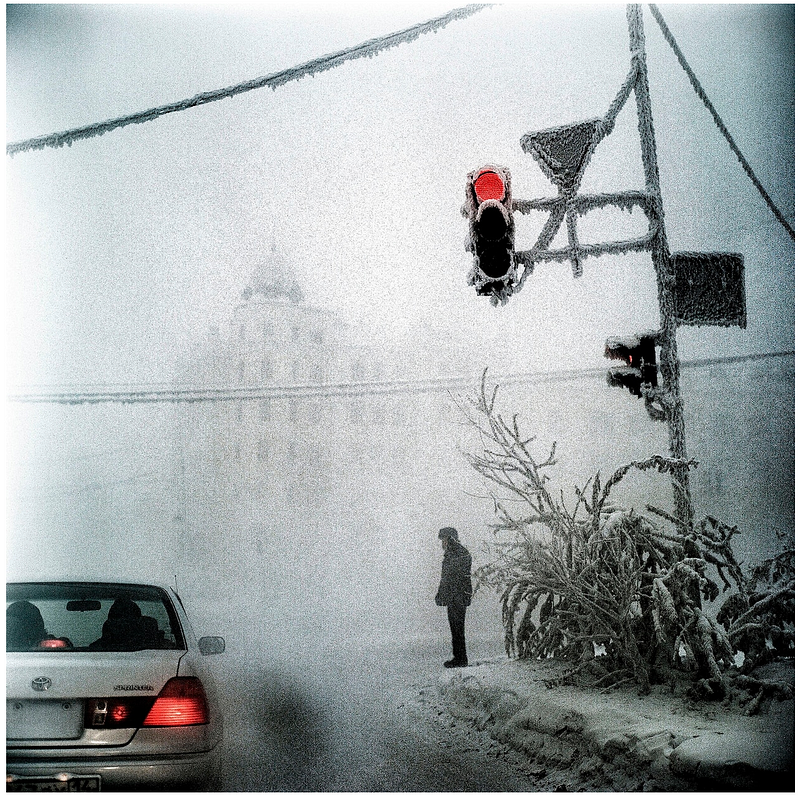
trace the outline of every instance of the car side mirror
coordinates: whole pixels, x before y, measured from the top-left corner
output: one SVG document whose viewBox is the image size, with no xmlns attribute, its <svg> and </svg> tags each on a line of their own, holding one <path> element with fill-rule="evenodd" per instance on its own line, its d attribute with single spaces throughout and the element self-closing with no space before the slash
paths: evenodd
<svg viewBox="0 0 800 801">
<path fill-rule="evenodd" d="M 223 637 L 211 636 L 200 637 L 198 644 L 201 655 L 215 655 L 224 653 L 225 649 L 225 641 Z"/>
</svg>

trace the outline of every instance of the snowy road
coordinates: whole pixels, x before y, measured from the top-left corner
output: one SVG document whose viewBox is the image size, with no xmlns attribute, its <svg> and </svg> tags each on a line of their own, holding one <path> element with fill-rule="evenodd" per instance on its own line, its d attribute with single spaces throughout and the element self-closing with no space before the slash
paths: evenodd
<svg viewBox="0 0 800 801">
<path fill-rule="evenodd" d="M 356 654 L 346 647 L 297 659 L 293 666 L 270 664 L 233 667 L 224 684 L 226 735 L 219 791 L 442 791 L 534 791 L 532 779 L 467 729 L 420 716 L 413 699 L 421 687 L 433 685 L 443 670 L 436 648 L 403 646 Z"/>
</svg>

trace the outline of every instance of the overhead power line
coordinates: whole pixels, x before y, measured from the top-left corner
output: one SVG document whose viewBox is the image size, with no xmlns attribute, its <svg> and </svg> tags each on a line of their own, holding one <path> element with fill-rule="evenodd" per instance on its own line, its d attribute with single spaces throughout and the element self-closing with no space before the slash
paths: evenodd
<svg viewBox="0 0 800 801">
<path fill-rule="evenodd" d="M 649 7 L 665 38 L 677 57 L 680 64 L 686 73 L 692 86 L 699 97 L 711 114 L 718 128 L 725 138 L 747 174 L 766 202 L 778 220 L 788 232 L 794 241 L 795 235 L 794 230 L 777 207 L 766 190 L 757 177 L 714 107 L 688 63 L 671 32 L 655 4 L 650 4 Z"/>
<path fill-rule="evenodd" d="M 447 378 L 374 382 L 361 382 L 275 386 L 175 389 L 140 389 L 124 391 L 61 391 L 11 394 L 8 398 L 9 403 L 51 403 L 71 405 L 106 403 L 136 404 L 143 403 L 189 403 L 346 397 L 388 396 L 474 389 L 477 384 L 476 376 L 456 376 Z M 585 368 L 550 372 L 509 374 L 504 376 L 492 376 L 490 380 L 504 386 L 564 382 L 580 378 L 605 375 L 608 368 Z M 794 350 L 769 353 L 683 361 L 682 368 L 688 368 L 756 361 L 795 355 Z"/>
<path fill-rule="evenodd" d="M 283 84 L 334 68 L 348 61 L 364 57 L 370 57 L 383 50 L 412 41 L 424 34 L 437 31 L 455 20 L 465 18 L 489 6 L 489 4 L 472 4 L 449 12 L 442 16 L 391 34 L 369 40 L 356 46 L 335 52 L 282 71 L 225 88 L 198 94 L 191 98 L 122 117 L 64 131 L 7 144 L 7 155 L 12 156 L 16 153 L 53 147 L 71 146 L 72 142 L 100 135 L 131 124 L 149 122 L 167 114 L 173 113 L 268 86 L 274 89 Z"/>
</svg>

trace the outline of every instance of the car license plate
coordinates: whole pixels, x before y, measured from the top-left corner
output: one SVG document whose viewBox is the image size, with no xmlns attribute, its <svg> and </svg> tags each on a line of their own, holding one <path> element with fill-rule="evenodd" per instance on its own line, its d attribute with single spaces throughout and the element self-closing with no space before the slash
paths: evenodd
<svg viewBox="0 0 800 801">
<path fill-rule="evenodd" d="M 83 730 L 83 705 L 81 701 L 68 699 L 52 700 L 7 699 L 7 713 L 6 718 L 7 740 L 48 740 L 79 739 Z"/>
<path fill-rule="evenodd" d="M 61 776 L 49 777 L 27 777 L 13 776 L 7 777 L 6 792 L 75 792 L 100 791 L 101 779 L 99 775 L 78 776 L 69 774 L 65 774 Z"/>
</svg>

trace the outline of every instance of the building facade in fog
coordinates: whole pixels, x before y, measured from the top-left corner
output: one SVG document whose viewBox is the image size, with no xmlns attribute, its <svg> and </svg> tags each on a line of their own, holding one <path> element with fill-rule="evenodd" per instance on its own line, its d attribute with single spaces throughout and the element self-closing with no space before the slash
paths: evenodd
<svg viewBox="0 0 800 801">
<path fill-rule="evenodd" d="M 189 572 L 213 569 L 257 577 L 270 587 L 282 609 L 304 594 L 304 608 L 313 604 L 312 592 L 321 608 L 335 607 L 338 624 L 372 610 L 378 588 L 394 596 L 406 619 L 417 619 L 417 605 L 425 608 L 436 588 L 425 588 L 424 579 L 435 583 L 441 554 L 434 534 L 445 521 L 456 522 L 452 510 L 462 504 L 462 487 L 454 486 L 453 467 L 464 468 L 451 436 L 452 400 L 446 392 L 388 391 L 405 381 L 466 374 L 467 360 L 457 352 L 427 354 L 419 349 L 401 355 L 328 310 L 308 305 L 284 256 L 273 248 L 254 270 L 226 324 L 211 330 L 206 342 L 196 350 L 182 380 L 195 388 L 253 390 L 254 399 L 185 403 L 176 409 L 174 443 L 183 547 L 181 559 Z"/>
<path fill-rule="evenodd" d="M 254 270 L 223 330 L 213 330 L 189 371 L 193 385 L 225 389 L 264 389 L 262 398 L 191 404 L 182 409 L 178 435 L 184 472 L 195 474 L 188 484 L 204 487 L 198 497 L 215 498 L 255 517 L 305 508 L 308 514 L 351 516 L 359 528 L 366 506 L 399 509 L 427 508 L 431 518 L 438 506 L 444 510 L 477 505 L 474 480 L 451 481 L 448 476 L 464 474 L 463 450 L 472 447 L 470 432 L 447 391 L 406 392 L 402 381 L 474 375 L 476 388 L 483 365 L 476 354 L 415 351 L 401 356 L 326 309 L 309 306 L 286 258 L 273 246 Z M 683 383 L 689 455 L 700 463 L 691 475 L 698 514 L 732 515 L 732 525 L 760 519 L 782 528 L 793 527 L 793 408 L 784 406 L 793 398 L 793 356 L 740 363 L 683 367 Z M 582 484 L 598 470 L 605 479 L 620 465 L 668 450 L 665 425 L 650 420 L 641 402 L 624 391 L 606 387 L 603 375 L 581 377 L 577 374 L 512 381 L 499 395 L 504 414 L 519 413 L 522 426 L 537 437 L 544 450 L 557 440 L 559 461 L 555 478 L 567 487 Z M 769 375 L 781 412 L 766 419 L 763 410 L 752 402 L 754 378 Z M 648 493 L 656 483 L 667 509 L 672 493 L 667 482 L 654 482 L 650 475 L 625 482 L 632 485 L 631 503 L 638 502 L 636 484 Z M 254 547 L 262 547 L 263 537 L 253 534 Z M 759 499 L 775 496 L 766 510 Z"/>
<path fill-rule="evenodd" d="M 426 353 L 417 348 L 401 357 L 385 343 L 378 342 L 333 312 L 306 304 L 301 287 L 285 256 L 273 246 L 253 272 L 225 326 L 211 328 L 207 342 L 197 350 L 184 380 L 194 386 L 216 389 L 249 389 L 262 398 L 194 404 L 184 416 L 179 437 L 186 469 L 204 472 L 209 492 L 218 493 L 221 488 L 252 503 L 259 498 L 271 508 L 290 508 L 301 502 L 316 504 L 332 492 L 338 496 L 363 493 L 362 473 L 376 476 L 402 469 L 416 439 L 424 437 L 448 399 L 446 395 L 424 396 L 387 391 L 389 383 L 468 373 L 466 354 L 451 352 Z M 397 489 L 397 481 L 386 480 L 370 490 Z"/>
</svg>

